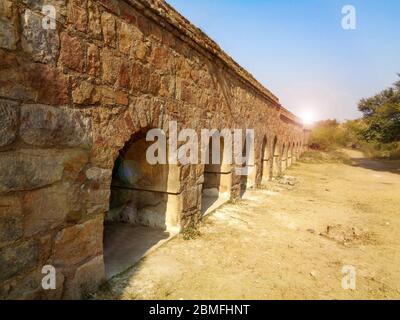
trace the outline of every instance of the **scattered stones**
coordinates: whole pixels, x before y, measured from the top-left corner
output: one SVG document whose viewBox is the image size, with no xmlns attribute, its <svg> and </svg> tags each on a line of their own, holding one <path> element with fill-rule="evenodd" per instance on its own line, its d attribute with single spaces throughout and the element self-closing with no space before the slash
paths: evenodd
<svg viewBox="0 0 400 320">
<path fill-rule="evenodd" d="M 377 243 L 377 241 L 374 234 L 370 232 L 362 230 L 358 228 L 349 226 L 344 226 L 340 224 L 336 225 L 331 225 L 327 226 L 326 231 L 319 234 L 322 236 L 333 241 L 345 246 L 363 244 L 373 244 Z"/>
</svg>

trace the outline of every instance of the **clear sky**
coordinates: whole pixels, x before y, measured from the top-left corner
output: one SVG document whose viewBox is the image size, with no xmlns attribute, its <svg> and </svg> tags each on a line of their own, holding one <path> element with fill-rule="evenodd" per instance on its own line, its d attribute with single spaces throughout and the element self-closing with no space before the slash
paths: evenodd
<svg viewBox="0 0 400 320">
<path fill-rule="evenodd" d="M 341 120 L 358 118 L 361 114 L 356 110 L 359 99 L 370 96 L 391 85 L 397 78 L 396 74 L 400 72 L 400 0 L 394 0 L 203 0 L 167 0 L 171 5 L 214 40 L 231 56 L 277 96 L 285 107 L 298 115 L 305 117 L 313 115 L 315 119 L 335 118 Z M 342 9 L 343 5 L 353 5 L 356 10 L 356 30 L 344 30 L 341 23 L 343 18 Z"/>
</svg>

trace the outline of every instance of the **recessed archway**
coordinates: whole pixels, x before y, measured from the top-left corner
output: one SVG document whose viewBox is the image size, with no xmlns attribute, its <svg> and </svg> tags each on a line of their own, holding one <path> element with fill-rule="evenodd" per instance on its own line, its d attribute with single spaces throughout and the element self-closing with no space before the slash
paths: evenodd
<svg viewBox="0 0 400 320">
<path fill-rule="evenodd" d="M 287 155 L 288 151 L 287 144 L 285 143 L 283 143 L 281 147 L 281 157 L 280 155 L 281 161 L 281 173 L 282 173 L 286 170 L 287 166 Z"/>
<path fill-rule="evenodd" d="M 264 137 L 261 150 L 261 184 L 265 184 L 266 183 L 270 180 L 271 176 L 271 172 L 270 168 L 271 166 L 270 162 L 271 160 L 270 149 L 269 149 L 267 137 Z"/>
<path fill-rule="evenodd" d="M 230 200 L 231 194 L 232 176 L 230 160 L 228 162 L 225 146 L 225 138 L 215 136 L 210 138 L 205 152 L 208 154 L 208 164 L 205 164 L 204 169 L 204 179 L 202 187 L 201 215 L 205 215 L 211 212 L 223 204 Z M 214 153 L 219 152 L 219 156 Z M 213 144 L 215 145 L 213 149 Z"/>
<path fill-rule="evenodd" d="M 280 160 L 280 155 L 278 145 L 278 141 L 276 135 L 274 138 L 272 149 L 272 155 L 273 155 L 271 163 L 271 169 L 270 167 L 272 177 L 276 177 L 279 176 L 280 172 L 281 165 Z"/>
<path fill-rule="evenodd" d="M 145 141 L 145 130 L 133 135 L 119 153 L 114 165 L 111 186 L 110 207 L 105 217 L 104 232 L 104 256 L 107 279 L 122 272 L 136 263 L 151 249 L 167 240 L 179 231 L 179 220 L 181 207 L 179 181 L 179 168 L 175 165 L 160 164 L 152 165 L 146 160 L 146 150 L 153 143 Z"/>
</svg>

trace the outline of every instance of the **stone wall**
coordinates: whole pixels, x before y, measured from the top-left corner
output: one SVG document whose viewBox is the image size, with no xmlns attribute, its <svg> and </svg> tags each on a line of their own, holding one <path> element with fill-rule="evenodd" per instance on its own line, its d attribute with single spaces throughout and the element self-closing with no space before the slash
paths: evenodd
<svg viewBox="0 0 400 320">
<path fill-rule="evenodd" d="M 152 128 L 166 129 L 170 120 L 177 121 L 179 128 L 193 128 L 199 133 L 202 128 L 252 128 L 256 134 L 256 183 L 260 183 L 262 168 L 264 160 L 269 160 L 271 171 L 277 175 L 288 162 L 282 145 L 292 146 L 291 157 L 300 155 L 307 140 L 298 119 L 280 105 L 278 99 L 231 59 L 210 39 L 162 1 L 129 0 L 1 0 L 0 6 L 0 298 L 39 299 L 79 298 L 91 291 L 104 279 L 103 247 L 103 221 L 109 206 L 110 188 L 113 166 L 121 150 L 135 133 Z M 177 167 L 180 205 L 179 227 L 199 221 L 204 165 Z M 45 291 L 41 288 L 42 266 L 50 264 L 57 268 L 57 291 Z M 56 30 L 42 28 L 42 6 L 46 4 L 54 5 L 57 13 Z M 231 198 L 239 198 L 241 179 L 232 171 Z M 271 158 L 263 160 L 262 147 L 265 137 Z M 273 151 L 274 138 L 277 142 Z"/>
</svg>

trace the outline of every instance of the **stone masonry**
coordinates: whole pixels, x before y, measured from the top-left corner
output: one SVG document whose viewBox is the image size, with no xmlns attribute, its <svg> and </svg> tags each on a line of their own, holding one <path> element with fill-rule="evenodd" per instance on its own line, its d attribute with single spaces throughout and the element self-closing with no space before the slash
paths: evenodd
<svg viewBox="0 0 400 320">
<path fill-rule="evenodd" d="M 219 46 L 162 0 L 1 0 L 0 5 L 0 299 L 77 299 L 94 290 L 104 279 L 103 244 L 104 219 L 109 207 L 112 170 L 119 153 L 135 134 L 153 128 L 162 128 L 167 132 L 169 120 L 177 121 L 179 128 L 193 128 L 200 134 L 201 129 L 247 128 L 255 130 L 255 169 L 247 182 L 248 186 L 256 186 L 280 173 L 300 156 L 306 144 L 307 136 L 298 118 L 281 106 L 278 99 L 220 49 Z M 201 187 L 204 180 L 204 164 L 174 167 L 162 191 L 174 198 L 176 214 L 168 223 L 180 229 L 201 219 Z M 53 265 L 57 270 L 57 290 L 44 291 L 41 286 L 43 265 Z M 226 167 L 223 174 L 229 177 L 230 198 L 234 200 L 240 197 L 242 178 Z M 56 29 L 43 29 L 43 5 L 53 5 L 56 10 Z"/>
</svg>

